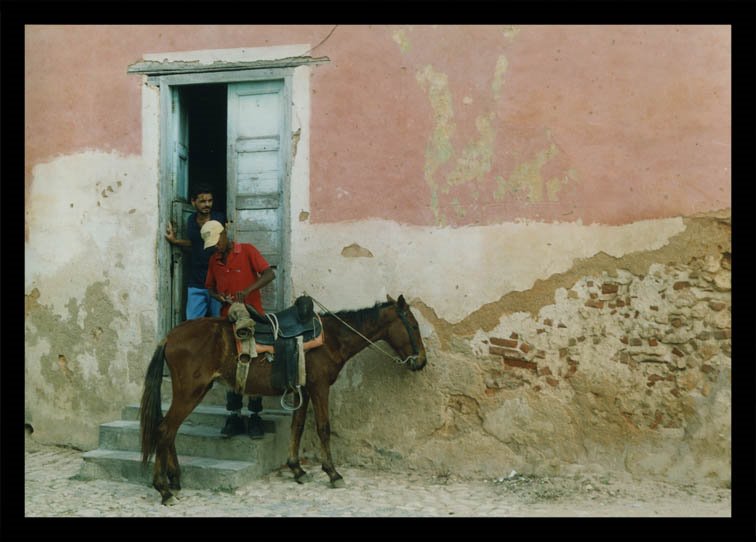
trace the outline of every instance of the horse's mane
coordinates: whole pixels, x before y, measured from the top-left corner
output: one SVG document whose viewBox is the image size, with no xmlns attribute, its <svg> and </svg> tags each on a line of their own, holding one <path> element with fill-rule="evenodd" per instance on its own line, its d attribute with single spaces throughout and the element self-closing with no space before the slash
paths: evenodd
<svg viewBox="0 0 756 542">
<path fill-rule="evenodd" d="M 343 320 L 356 327 L 360 327 L 377 321 L 379 316 L 380 310 L 393 304 L 395 304 L 389 301 L 384 302 L 378 302 L 372 307 L 354 310 L 347 310 L 336 312 L 335 315 Z"/>
</svg>

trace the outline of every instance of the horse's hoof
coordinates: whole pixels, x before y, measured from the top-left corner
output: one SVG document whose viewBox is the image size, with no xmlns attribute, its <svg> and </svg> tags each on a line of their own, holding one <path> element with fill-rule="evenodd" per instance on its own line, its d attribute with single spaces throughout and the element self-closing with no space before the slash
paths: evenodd
<svg viewBox="0 0 756 542">
<path fill-rule="evenodd" d="M 340 478 L 335 480 L 331 481 L 331 484 L 332 488 L 343 488 L 345 487 L 345 483 L 343 479 L 344 478 Z"/>
<path fill-rule="evenodd" d="M 305 473 L 295 478 L 295 481 L 300 484 L 308 483 L 308 482 L 312 481 L 312 475 L 309 473 Z"/>
<path fill-rule="evenodd" d="M 163 505 L 168 506 L 173 506 L 177 504 L 178 503 L 178 499 L 175 495 L 171 495 L 170 497 L 162 502 Z"/>
</svg>

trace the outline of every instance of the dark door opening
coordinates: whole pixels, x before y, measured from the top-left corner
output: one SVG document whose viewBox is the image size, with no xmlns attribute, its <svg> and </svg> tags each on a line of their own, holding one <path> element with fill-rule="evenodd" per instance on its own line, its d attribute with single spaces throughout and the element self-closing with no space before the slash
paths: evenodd
<svg viewBox="0 0 756 542">
<path fill-rule="evenodd" d="M 227 131 L 227 84 L 201 84 L 177 87 L 178 98 L 177 102 L 182 110 L 180 114 L 185 120 L 186 135 L 182 142 L 185 147 L 185 194 L 178 194 L 178 208 L 175 214 L 181 222 L 179 226 L 180 238 L 186 238 L 185 224 L 188 217 L 194 210 L 190 205 L 195 188 L 201 185 L 209 186 L 213 193 L 213 210 L 227 214 L 227 155 L 226 151 Z M 173 326 L 185 320 L 187 282 L 190 272 L 191 261 L 188 250 L 174 250 L 173 290 L 174 294 Z"/>
<path fill-rule="evenodd" d="M 201 184 L 209 185 L 213 190 L 213 210 L 226 213 L 227 187 L 226 147 L 227 133 L 227 84 L 205 84 L 203 85 L 189 85 L 182 88 L 182 102 L 188 113 L 188 187 L 190 196 L 195 187 Z"/>
</svg>

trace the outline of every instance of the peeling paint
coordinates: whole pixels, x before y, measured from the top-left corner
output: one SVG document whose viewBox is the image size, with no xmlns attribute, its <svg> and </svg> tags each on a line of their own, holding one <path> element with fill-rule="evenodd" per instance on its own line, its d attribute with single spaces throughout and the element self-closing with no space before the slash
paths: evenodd
<svg viewBox="0 0 756 542">
<path fill-rule="evenodd" d="M 541 171 L 544 165 L 550 160 L 559 152 L 556 146 L 552 143 L 548 148 L 538 152 L 532 159 L 517 166 L 513 172 L 507 180 L 499 183 L 494 195 L 494 200 L 502 200 L 507 194 L 512 195 L 526 194 L 527 198 L 530 203 L 542 202 L 544 198 L 545 183 L 541 175 Z M 552 189 L 558 191 L 558 187 L 552 183 Z"/>
<path fill-rule="evenodd" d="M 351 245 L 344 247 L 340 254 L 344 257 L 351 258 L 360 258 L 367 257 L 372 258 L 373 256 L 372 252 L 356 243 L 351 244 Z"/>
<path fill-rule="evenodd" d="M 492 92 L 495 100 L 497 101 L 501 98 L 504 81 L 504 75 L 508 68 L 509 63 L 507 57 L 504 55 L 500 55 L 497 61 L 494 71 L 494 76 L 492 84 Z"/>
<path fill-rule="evenodd" d="M 404 294 L 409 299 L 422 300 L 430 310 L 426 316 L 458 325 L 487 306 L 513 295 L 525 310 L 544 301 L 537 295 L 539 284 L 594 258 L 603 265 L 634 252 L 653 251 L 662 248 L 685 229 L 685 223 L 680 218 L 643 222 L 622 226 L 583 225 L 579 223 L 550 224 L 527 222 L 490 226 L 455 228 L 411 227 L 385 221 L 352 222 L 347 225 L 300 223 L 292 239 L 292 278 L 295 292 L 306 291 L 334 310 L 363 308 L 390 295 Z M 354 243 L 369 247 L 375 258 L 352 258 L 347 265 L 341 254 L 343 248 Z"/>
<path fill-rule="evenodd" d="M 406 32 L 404 29 L 400 29 L 393 32 L 392 38 L 399 46 L 402 53 L 406 53 L 410 50 L 411 46 Z"/>
</svg>

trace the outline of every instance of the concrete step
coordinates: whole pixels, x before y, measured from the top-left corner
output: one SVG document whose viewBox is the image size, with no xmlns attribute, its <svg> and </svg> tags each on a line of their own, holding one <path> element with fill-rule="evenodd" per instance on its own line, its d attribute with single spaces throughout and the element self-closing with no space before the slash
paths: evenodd
<svg viewBox="0 0 756 542">
<path fill-rule="evenodd" d="M 218 428 L 218 432 L 224 425 L 229 413 L 225 408 L 225 406 L 201 403 L 195 409 L 187 418 L 182 425 L 205 425 Z M 280 409 L 265 409 L 260 413 L 263 420 L 263 424 L 266 432 L 274 432 L 282 429 L 288 432 L 291 418 L 291 412 L 278 408 Z M 121 414 L 122 420 L 138 421 L 140 405 L 136 404 L 131 404 L 123 408 Z M 164 401 L 161 408 L 164 416 L 171 404 Z M 283 429 L 276 421 L 277 418 L 283 418 L 288 425 Z M 242 416 L 247 417 L 251 414 L 245 407 L 241 412 Z"/>
<path fill-rule="evenodd" d="M 221 435 L 219 427 L 210 425 L 185 423 L 180 426 L 176 438 L 176 450 L 178 454 L 227 460 L 256 461 L 272 469 L 285 462 L 288 449 L 288 420 L 281 416 L 264 418 L 268 426 L 272 423 L 276 429 L 272 432 L 267 432 L 262 439 L 252 440 L 245 434 L 227 438 Z M 135 420 L 118 420 L 100 425 L 99 446 L 103 449 L 111 450 L 140 451 L 141 443 L 139 422 Z"/>
<path fill-rule="evenodd" d="M 232 491 L 257 479 L 271 470 L 265 468 L 259 463 L 251 461 L 236 461 L 184 455 L 178 454 L 181 471 L 181 483 L 183 488 Z M 104 479 L 144 484 L 151 486 L 153 473 L 154 461 L 150 461 L 146 466 L 142 465 L 140 452 L 135 451 L 96 449 L 83 454 L 83 464 L 77 478 L 84 480 Z"/>
<path fill-rule="evenodd" d="M 225 406 L 226 402 L 226 393 L 229 388 L 223 383 L 219 381 L 215 381 L 210 389 L 203 398 L 201 404 L 208 405 L 212 405 Z M 172 396 L 172 386 L 170 376 L 164 376 L 161 388 L 161 398 L 163 403 L 170 404 Z M 272 396 L 268 397 L 263 397 L 263 408 L 273 410 L 282 408 L 280 402 L 282 397 L 278 396 Z M 244 399 L 244 406 L 247 407 L 247 396 Z"/>
</svg>

